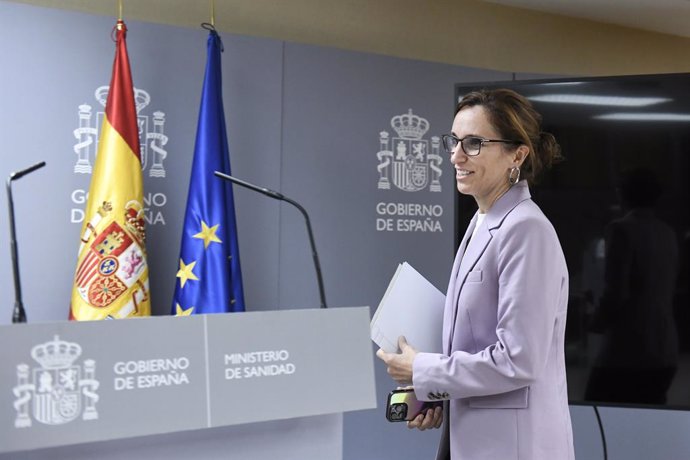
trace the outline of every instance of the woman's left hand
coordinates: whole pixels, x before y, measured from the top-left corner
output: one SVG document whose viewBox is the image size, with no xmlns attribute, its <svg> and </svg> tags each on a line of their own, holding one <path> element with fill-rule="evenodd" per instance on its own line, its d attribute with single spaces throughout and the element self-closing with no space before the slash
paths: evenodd
<svg viewBox="0 0 690 460">
<path fill-rule="evenodd" d="M 407 385 L 412 384 L 413 366 L 414 358 L 418 352 L 410 345 L 406 341 L 405 337 L 401 336 L 398 341 L 399 348 L 402 353 L 388 353 L 381 349 L 378 350 L 376 354 L 387 366 L 387 370 L 389 374 L 394 380 L 403 385 Z"/>
<path fill-rule="evenodd" d="M 422 431 L 433 428 L 435 429 L 440 428 L 443 422 L 443 406 L 439 406 L 432 409 L 428 409 L 407 423 L 408 428 L 413 429 L 415 428 Z"/>
</svg>

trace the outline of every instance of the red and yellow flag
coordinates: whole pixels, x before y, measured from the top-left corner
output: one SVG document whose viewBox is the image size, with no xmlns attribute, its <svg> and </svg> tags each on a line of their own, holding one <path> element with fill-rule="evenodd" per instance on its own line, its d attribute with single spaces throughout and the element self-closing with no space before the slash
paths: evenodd
<svg viewBox="0 0 690 460">
<path fill-rule="evenodd" d="M 91 320 L 150 315 L 149 287 L 145 243 L 145 227 L 140 147 L 133 87 L 126 45 L 126 26 L 120 19 L 116 27 L 116 51 L 112 75 L 98 147 L 81 234 L 81 242 L 71 299 L 70 320 Z"/>
</svg>

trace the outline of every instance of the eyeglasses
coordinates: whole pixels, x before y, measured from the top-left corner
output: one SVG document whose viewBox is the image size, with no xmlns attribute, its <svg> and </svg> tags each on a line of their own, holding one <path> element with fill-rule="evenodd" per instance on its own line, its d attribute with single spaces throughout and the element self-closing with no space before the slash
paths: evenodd
<svg viewBox="0 0 690 460">
<path fill-rule="evenodd" d="M 467 136 L 461 139 L 452 134 L 446 134 L 441 136 L 444 148 L 449 154 L 452 154 L 459 143 L 463 151 L 469 156 L 475 156 L 480 154 L 481 147 L 488 143 L 496 142 L 501 143 L 518 144 L 522 143 L 520 141 L 497 139 L 487 139 L 475 136 Z"/>
</svg>

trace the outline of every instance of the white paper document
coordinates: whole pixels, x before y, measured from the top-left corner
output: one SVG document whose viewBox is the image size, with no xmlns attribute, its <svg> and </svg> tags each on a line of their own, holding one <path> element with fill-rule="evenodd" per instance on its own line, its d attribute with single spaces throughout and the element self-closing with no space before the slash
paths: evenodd
<svg viewBox="0 0 690 460">
<path fill-rule="evenodd" d="M 409 344 L 419 351 L 440 353 L 442 348 L 442 325 L 445 295 L 441 292 L 406 262 L 399 265 L 377 309 L 371 322 L 371 339 L 386 352 L 398 352 L 398 336 L 404 336 Z"/>
</svg>

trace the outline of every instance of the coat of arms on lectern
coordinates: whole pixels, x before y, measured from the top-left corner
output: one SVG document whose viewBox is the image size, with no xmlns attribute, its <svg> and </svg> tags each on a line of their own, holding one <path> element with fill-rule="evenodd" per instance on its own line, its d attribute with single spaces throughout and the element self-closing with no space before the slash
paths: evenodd
<svg viewBox="0 0 690 460">
<path fill-rule="evenodd" d="M 82 352 L 80 345 L 62 340 L 56 335 L 53 340 L 33 347 L 30 355 L 40 366 L 32 369 L 25 363 L 17 365 L 17 386 L 12 390 L 16 398 L 14 405 L 17 415 L 15 421 L 15 428 L 31 427 L 32 418 L 41 423 L 49 425 L 58 425 L 68 423 L 81 415 L 83 420 L 91 420 L 98 419 L 98 413 L 95 406 L 99 398 L 96 392 L 100 384 L 95 378 L 95 360 L 85 360 L 82 366 L 75 364 Z"/>
</svg>

